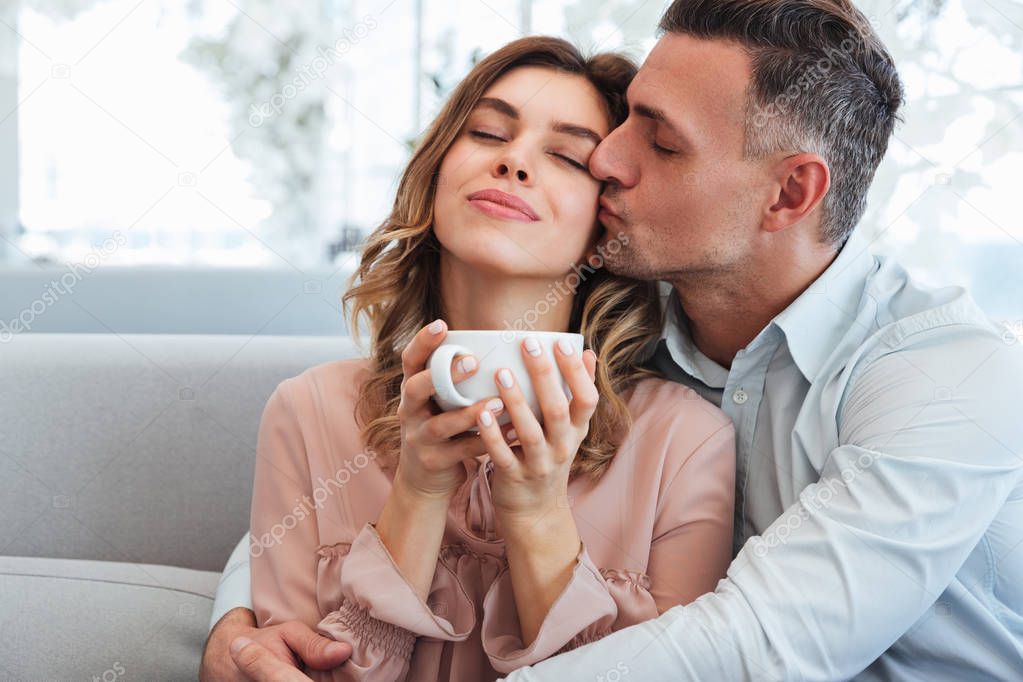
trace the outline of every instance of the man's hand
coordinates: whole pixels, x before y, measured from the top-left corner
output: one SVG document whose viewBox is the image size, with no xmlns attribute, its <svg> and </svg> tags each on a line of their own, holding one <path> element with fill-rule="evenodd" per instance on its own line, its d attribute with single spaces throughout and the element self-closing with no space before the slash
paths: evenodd
<svg viewBox="0 0 1023 682">
<path fill-rule="evenodd" d="M 317 634 L 305 624 L 298 621 L 291 621 L 275 626 L 257 628 L 254 614 L 251 610 L 239 607 L 231 610 L 218 621 L 209 635 L 203 655 L 200 670 L 200 682 L 303 681 L 310 679 L 299 670 L 302 663 L 316 670 L 330 670 L 340 665 L 351 656 L 351 646 Z M 231 647 L 235 639 L 241 639 L 240 646 Z"/>
</svg>

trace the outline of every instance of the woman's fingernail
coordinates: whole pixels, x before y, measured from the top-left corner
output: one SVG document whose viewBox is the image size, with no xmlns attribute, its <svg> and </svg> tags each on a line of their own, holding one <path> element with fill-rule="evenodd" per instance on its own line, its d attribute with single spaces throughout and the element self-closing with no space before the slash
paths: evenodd
<svg viewBox="0 0 1023 682">
<path fill-rule="evenodd" d="M 566 339 L 563 338 L 558 340 L 558 346 L 562 353 L 567 356 L 573 355 L 574 349 L 570 342 Z"/>
<path fill-rule="evenodd" d="M 485 427 L 490 427 L 493 422 L 493 418 L 489 410 L 485 410 L 480 413 L 479 418 L 481 424 Z"/>
<path fill-rule="evenodd" d="M 498 377 L 500 384 L 506 388 L 511 388 L 514 382 L 510 370 L 506 369 L 501 369 L 498 374 Z"/>
<path fill-rule="evenodd" d="M 472 356 L 466 356 L 459 360 L 458 367 L 462 373 L 469 373 L 476 369 L 478 365 L 476 359 Z"/>
<path fill-rule="evenodd" d="M 485 405 L 486 410 L 497 413 L 504 409 L 504 404 L 502 400 L 498 398 L 496 398 L 487 402 Z"/>
<path fill-rule="evenodd" d="M 514 428 L 509 430 L 506 434 L 506 438 L 508 442 L 514 442 L 517 438 L 517 433 Z"/>
<path fill-rule="evenodd" d="M 434 321 L 428 325 L 428 330 L 433 334 L 437 334 L 443 331 L 443 321 L 439 319 Z"/>
<path fill-rule="evenodd" d="M 524 344 L 526 350 L 532 357 L 538 357 L 542 351 L 539 341 L 534 336 L 530 336 L 525 339 Z"/>
<path fill-rule="evenodd" d="M 233 640 L 230 646 L 230 652 L 233 654 L 237 654 L 239 651 L 253 642 L 251 639 L 243 636 L 239 636 Z"/>
</svg>

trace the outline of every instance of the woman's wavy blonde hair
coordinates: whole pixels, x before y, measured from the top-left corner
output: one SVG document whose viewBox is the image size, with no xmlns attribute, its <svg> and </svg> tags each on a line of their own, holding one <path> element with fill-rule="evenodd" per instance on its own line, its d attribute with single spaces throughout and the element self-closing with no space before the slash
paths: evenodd
<svg viewBox="0 0 1023 682">
<path fill-rule="evenodd" d="M 383 468 L 395 468 L 400 450 L 400 424 L 397 416 L 403 372 L 400 354 L 420 328 L 446 313 L 439 292 L 440 245 L 433 230 L 433 213 L 438 174 L 442 160 L 484 92 L 502 76 L 517 67 L 541 66 L 585 77 L 602 96 L 611 127 L 619 125 L 627 115 L 626 90 L 637 70 L 628 58 L 607 52 L 586 58 L 568 42 L 554 37 L 528 37 L 512 42 L 481 60 L 458 86 L 417 147 L 402 176 L 390 216 L 366 239 L 359 265 L 342 300 L 357 339 L 360 318 L 366 317 L 371 332 L 370 377 L 360 386 L 356 414 L 367 448 L 377 453 L 377 461 Z M 593 273 L 577 288 L 568 329 L 580 333 L 597 357 L 595 384 L 601 396 L 569 476 L 585 473 L 597 479 L 605 472 L 633 421 L 620 394 L 645 376 L 657 376 L 657 372 L 640 366 L 661 331 L 661 313 L 656 284 L 611 275 L 605 268 L 589 268 Z"/>
</svg>

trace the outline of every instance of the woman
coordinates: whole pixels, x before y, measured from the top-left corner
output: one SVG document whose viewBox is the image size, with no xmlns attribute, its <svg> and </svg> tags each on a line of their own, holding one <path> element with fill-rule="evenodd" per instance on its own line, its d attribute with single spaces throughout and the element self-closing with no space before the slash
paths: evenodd
<svg viewBox="0 0 1023 682">
<path fill-rule="evenodd" d="M 615 277 L 600 268 L 593 250 L 604 235 L 596 219 L 600 185 L 586 170 L 594 146 L 628 113 L 624 94 L 636 68 L 624 58 L 606 54 L 588 60 L 559 38 L 526 38 L 514 42 L 481 61 L 455 90 L 402 176 L 392 214 L 370 237 L 346 299 L 353 321 L 367 317 L 373 337 L 370 358 L 324 364 L 282 383 L 268 401 L 260 428 L 251 520 L 253 603 L 259 627 L 297 619 L 354 648 L 350 659 L 330 673 L 306 672 L 315 679 L 485 681 L 648 619 L 714 589 L 731 559 L 735 438 L 729 418 L 691 391 L 639 367 L 660 335 L 661 321 L 655 285 Z M 527 338 L 521 351 L 542 404 L 543 426 L 525 407 L 518 386 L 495 375 L 494 398 L 445 414 L 434 407 L 427 357 L 450 329 L 521 329 L 582 332 L 588 349 L 581 355 L 559 349 L 549 358 Z M 458 381 L 476 372 L 476 359 L 464 356 L 452 367 Z M 557 364 L 571 389 L 571 402 L 549 372 Z M 500 428 L 495 418 L 507 409 L 512 423 Z"/>
</svg>

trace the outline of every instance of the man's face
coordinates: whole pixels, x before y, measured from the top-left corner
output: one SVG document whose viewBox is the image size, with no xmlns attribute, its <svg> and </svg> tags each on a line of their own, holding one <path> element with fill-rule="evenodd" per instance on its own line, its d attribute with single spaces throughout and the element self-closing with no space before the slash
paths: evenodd
<svg viewBox="0 0 1023 682">
<path fill-rule="evenodd" d="M 628 90 L 630 112 L 626 121 L 605 138 L 590 157 L 589 167 L 594 176 L 606 183 L 599 218 L 606 228 L 605 244 L 624 233 L 628 241 L 624 247 L 605 250 L 605 265 L 614 273 L 641 279 L 675 280 L 691 275 L 732 273 L 751 257 L 760 219 L 765 177 L 756 164 L 743 160 L 746 90 L 751 74 L 750 60 L 739 46 L 718 40 L 701 40 L 669 33 L 657 43 Z"/>
</svg>

